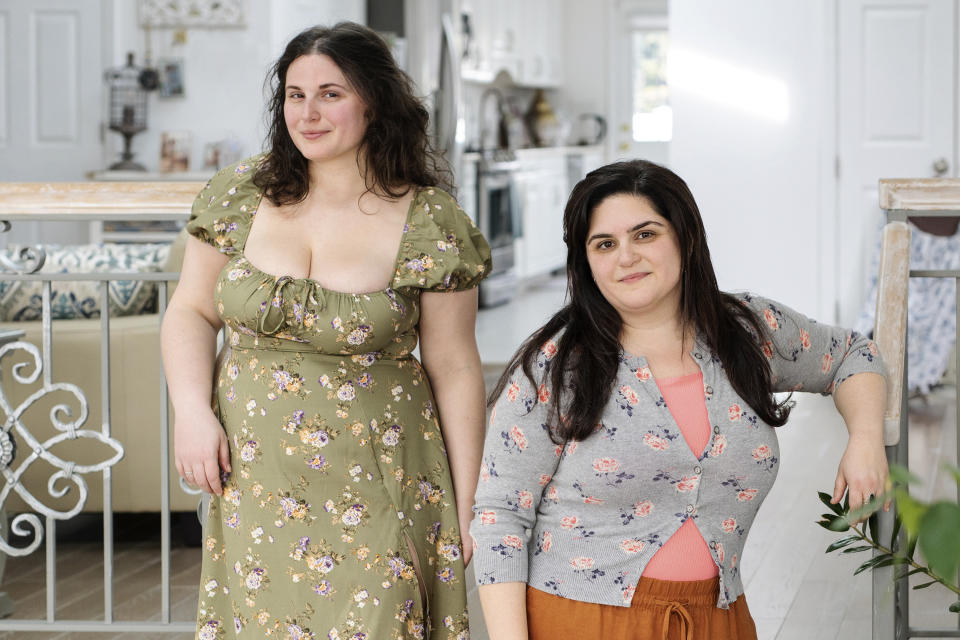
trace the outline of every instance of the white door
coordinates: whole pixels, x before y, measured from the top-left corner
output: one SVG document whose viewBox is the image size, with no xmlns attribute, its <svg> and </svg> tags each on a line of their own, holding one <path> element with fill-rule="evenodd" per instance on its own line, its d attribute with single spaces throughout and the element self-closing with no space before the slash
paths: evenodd
<svg viewBox="0 0 960 640">
<path fill-rule="evenodd" d="M 937 173 L 933 166 L 942 160 L 948 167 L 946 175 L 956 175 L 956 122 L 954 102 L 955 82 L 956 0 L 839 0 L 838 5 L 838 48 L 839 66 L 838 99 L 839 137 L 838 240 L 837 244 L 839 323 L 848 326 L 853 323 L 863 302 L 867 273 L 884 219 L 877 200 L 877 179 L 893 177 L 932 177 Z"/>
<path fill-rule="evenodd" d="M 103 168 L 103 148 L 100 129 L 103 118 L 103 75 L 100 0 L 0 0 L 0 181 L 82 181 L 86 172 Z M 86 242 L 88 223 L 47 223 L 42 227 L 37 223 L 20 224 L 1 239 L 19 242 Z"/>
<path fill-rule="evenodd" d="M 0 109 L 0 179 L 7 181 L 83 180 L 87 171 L 102 169 L 100 125 L 102 119 L 103 67 L 101 60 L 101 8 L 99 0 L 0 0 Z"/>
</svg>

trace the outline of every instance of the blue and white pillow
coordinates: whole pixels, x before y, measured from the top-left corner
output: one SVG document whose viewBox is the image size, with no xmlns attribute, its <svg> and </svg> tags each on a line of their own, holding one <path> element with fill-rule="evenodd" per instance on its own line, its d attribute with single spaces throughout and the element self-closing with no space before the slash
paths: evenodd
<svg viewBox="0 0 960 640">
<path fill-rule="evenodd" d="M 115 272 L 132 273 L 159 272 L 163 270 L 170 252 L 170 244 L 106 244 L 47 246 L 45 262 L 39 273 L 96 273 Z M 51 285 L 51 310 L 53 319 L 97 318 L 100 314 L 100 283 L 96 281 L 54 281 Z M 0 321 L 34 321 L 42 318 L 42 282 L 6 281 L 0 272 Z M 156 312 L 157 282 L 137 280 L 113 280 L 108 285 L 109 310 L 112 317 Z M 15 259 L 20 247 L 11 247 L 4 250 L 8 258 Z"/>
</svg>

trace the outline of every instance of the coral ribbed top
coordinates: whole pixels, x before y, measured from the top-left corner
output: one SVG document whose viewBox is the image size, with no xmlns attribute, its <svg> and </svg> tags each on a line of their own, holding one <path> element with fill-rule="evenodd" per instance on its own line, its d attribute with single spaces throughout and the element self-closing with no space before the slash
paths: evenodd
<svg viewBox="0 0 960 640">
<path fill-rule="evenodd" d="M 652 558 L 643 572 L 643 576 L 662 580 L 683 581 L 703 580 L 717 576 L 719 572 L 705 540 L 692 518 L 688 518 Z M 705 400 L 702 372 L 688 375 L 656 380 L 659 389 L 687 444 L 698 458 L 709 443 L 711 433 Z"/>
</svg>

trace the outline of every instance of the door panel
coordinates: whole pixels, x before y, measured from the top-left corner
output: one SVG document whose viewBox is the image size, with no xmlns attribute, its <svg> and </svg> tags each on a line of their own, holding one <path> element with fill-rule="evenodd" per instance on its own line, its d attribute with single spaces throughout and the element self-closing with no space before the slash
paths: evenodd
<svg viewBox="0 0 960 640">
<path fill-rule="evenodd" d="M 0 0 L 0 50 L 3 62 L 0 66 L 0 131 L 0 144 L 5 148 L 0 157 L 0 179 L 7 181 L 60 181 L 83 180 L 87 171 L 102 169 L 103 158 L 100 131 L 103 89 L 103 66 L 101 56 L 101 4 L 99 0 Z"/>
<path fill-rule="evenodd" d="M 934 176 L 932 165 L 939 158 L 946 158 L 951 166 L 950 175 L 956 175 L 954 96 L 955 86 L 955 0 L 843 0 L 838 3 L 838 95 L 839 173 L 837 243 L 839 323 L 852 325 L 863 303 L 871 258 L 875 251 L 884 217 L 877 203 L 877 181 L 881 178 Z"/>
</svg>

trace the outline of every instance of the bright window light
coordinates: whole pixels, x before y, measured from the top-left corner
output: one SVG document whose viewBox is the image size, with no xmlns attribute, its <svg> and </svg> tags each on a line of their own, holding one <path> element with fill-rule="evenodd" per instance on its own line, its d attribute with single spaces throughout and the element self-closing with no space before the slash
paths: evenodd
<svg viewBox="0 0 960 640">
<path fill-rule="evenodd" d="M 666 29 L 637 29 L 633 31 L 631 40 L 633 60 L 633 116 L 632 120 L 633 138 L 637 142 L 660 141 L 669 141 L 672 137 L 672 110 L 669 104 L 669 87 L 667 79 L 667 56 L 668 34 Z"/>
</svg>

